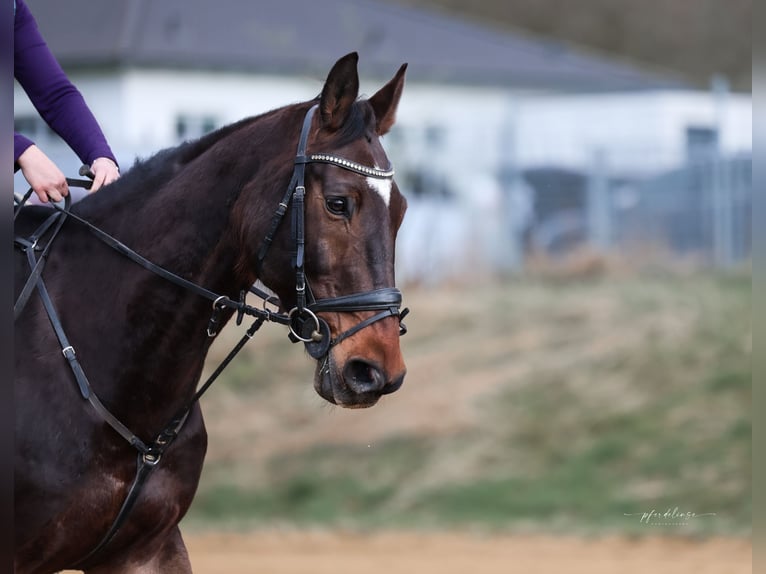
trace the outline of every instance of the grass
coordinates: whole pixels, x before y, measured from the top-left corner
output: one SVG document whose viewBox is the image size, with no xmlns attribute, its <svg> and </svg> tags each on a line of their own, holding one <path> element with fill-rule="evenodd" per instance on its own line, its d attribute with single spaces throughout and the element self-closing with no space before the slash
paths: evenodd
<svg viewBox="0 0 766 574">
<path fill-rule="evenodd" d="M 187 523 L 196 526 L 251 526 L 277 523 L 360 527 L 471 528 L 640 533 L 749 533 L 751 521 L 751 373 L 750 278 L 748 274 L 608 278 L 575 282 L 520 280 L 465 290 L 455 287 L 428 292 L 405 292 L 413 309 L 408 337 L 402 342 L 409 369 L 407 385 L 372 411 L 355 413 L 323 407 L 310 389 L 312 364 L 300 359 L 278 332 L 259 340 L 204 404 L 211 440 L 208 466 Z M 690 520 L 682 526 L 652 528 L 638 520 L 642 512 L 672 509 L 716 515 Z M 237 426 L 226 419 L 233 409 L 245 414 Z"/>
</svg>

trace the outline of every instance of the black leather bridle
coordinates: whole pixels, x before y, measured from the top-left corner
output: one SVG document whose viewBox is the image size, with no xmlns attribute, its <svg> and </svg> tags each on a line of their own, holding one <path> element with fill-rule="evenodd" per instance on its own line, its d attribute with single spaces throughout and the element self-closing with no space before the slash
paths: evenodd
<svg viewBox="0 0 766 574">
<path fill-rule="evenodd" d="M 235 356 L 266 321 L 288 325 L 292 342 L 303 342 L 309 354 L 317 360 L 325 358 L 331 348 L 366 327 L 386 317 L 397 316 L 400 320 L 400 335 L 407 332 L 401 320 L 409 309 L 400 310 L 402 298 L 400 291 L 392 286 L 314 301 L 304 268 L 305 242 L 304 172 L 306 163 L 326 163 L 370 177 L 382 179 L 392 178 L 394 172 L 366 166 L 331 154 L 306 155 L 306 143 L 316 105 L 309 109 L 304 119 L 290 184 L 272 219 L 270 228 L 257 255 L 259 272 L 279 226 L 288 208 L 292 204 L 292 236 L 295 246 L 294 264 L 296 275 L 296 306 L 286 314 L 248 305 L 243 291 L 237 301 L 189 281 L 151 262 L 99 228 L 70 211 L 70 196 L 66 198 L 64 207 L 51 203 L 54 211 L 30 237 L 14 237 L 15 246 L 26 254 L 30 268 L 30 275 L 14 306 L 14 317 L 18 319 L 33 291 L 37 290 L 60 345 L 62 353 L 72 371 L 82 398 L 88 401 L 103 420 L 137 451 L 137 465 L 136 474 L 116 518 L 99 543 L 74 566 L 85 564 L 101 552 L 109 544 L 129 515 L 145 483 L 181 430 L 194 406 Z M 97 238 L 136 263 L 166 280 L 211 301 L 213 310 L 206 333 L 213 338 L 217 333 L 221 313 L 227 309 L 236 311 L 238 325 L 245 315 L 255 317 L 254 323 L 214 371 L 187 402 L 180 408 L 152 442 L 146 443 L 114 416 L 95 394 L 68 338 L 43 280 L 42 273 L 53 241 L 69 217 L 88 228 Z M 316 314 L 323 312 L 365 312 L 379 311 L 332 339 L 328 324 Z M 252 286 L 250 291 L 268 302 L 279 305 L 279 300 Z M 15 208 L 14 221 L 32 192 L 31 187 Z M 67 179 L 68 185 L 89 188 L 90 181 Z M 45 246 L 40 245 L 46 237 Z"/>
<path fill-rule="evenodd" d="M 314 105 L 307 112 L 303 122 L 292 175 L 288 188 L 271 221 L 270 228 L 257 255 L 257 266 L 261 269 L 275 234 L 291 204 L 292 234 L 295 251 L 293 262 L 296 276 L 296 305 L 288 312 L 290 337 L 293 342 L 303 341 L 308 353 L 317 360 L 324 358 L 331 348 L 366 327 L 380 320 L 393 316 L 400 317 L 400 335 L 406 333 L 406 328 L 401 320 L 408 313 L 408 309 L 400 310 L 402 299 L 401 291 L 394 287 L 387 287 L 315 301 L 306 276 L 305 265 L 305 166 L 310 163 L 326 163 L 370 178 L 391 179 L 394 174 L 393 168 L 383 169 L 371 167 L 331 154 L 323 153 L 307 154 L 308 137 L 313 117 L 318 106 Z M 332 338 L 328 324 L 316 314 L 323 312 L 366 312 L 378 312 Z"/>
</svg>

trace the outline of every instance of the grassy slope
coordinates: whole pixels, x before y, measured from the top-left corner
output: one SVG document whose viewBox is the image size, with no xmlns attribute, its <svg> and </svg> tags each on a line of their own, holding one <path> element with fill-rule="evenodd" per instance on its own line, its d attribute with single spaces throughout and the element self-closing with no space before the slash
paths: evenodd
<svg viewBox="0 0 766 574">
<path fill-rule="evenodd" d="M 410 373 L 403 389 L 370 410 L 352 412 L 324 405 L 311 388 L 312 365 L 299 348 L 290 346 L 277 326 L 258 336 L 221 383 L 203 402 L 210 435 L 209 461 L 186 525 L 249 526 L 280 523 L 368 527 L 484 527 L 494 529 L 526 528 L 547 531 L 612 531 L 658 533 L 628 514 L 676 508 L 683 512 L 716 513 L 715 517 L 695 518 L 682 527 L 657 527 L 684 532 L 748 532 L 750 523 L 751 397 L 750 275 L 744 276 L 662 276 L 561 283 L 527 280 L 470 289 L 408 290 L 405 297 L 413 310 L 403 345 Z M 227 331 L 225 344 L 239 336 Z M 211 357 L 221 357 L 220 344 Z"/>
</svg>

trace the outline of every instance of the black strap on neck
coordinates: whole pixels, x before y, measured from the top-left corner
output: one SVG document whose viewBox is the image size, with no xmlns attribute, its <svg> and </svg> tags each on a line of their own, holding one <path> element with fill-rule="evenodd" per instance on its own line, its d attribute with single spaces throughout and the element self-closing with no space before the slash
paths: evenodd
<svg viewBox="0 0 766 574">
<path fill-rule="evenodd" d="M 15 245 L 25 252 L 32 272 L 14 306 L 15 317 L 19 316 L 33 290 L 37 288 L 41 300 L 82 397 L 87 400 L 102 419 L 129 444 L 138 451 L 136 474 L 122 505 L 110 528 L 101 540 L 78 564 L 85 564 L 96 556 L 115 536 L 135 504 L 146 481 L 182 428 L 191 410 L 222 372 L 266 320 L 286 323 L 286 316 L 263 309 L 253 308 L 244 304 L 244 295 L 236 306 L 239 314 L 238 323 L 245 313 L 256 316 L 254 323 L 207 380 L 172 418 L 151 443 L 147 444 L 111 413 L 94 392 L 88 379 L 78 360 L 75 349 L 69 340 L 42 278 L 42 270 L 54 240 L 67 218 L 72 218 L 86 226 L 101 240 L 143 267 L 178 285 L 186 288 L 199 295 L 213 300 L 214 313 L 227 306 L 230 300 L 186 280 L 152 263 L 87 221 L 70 212 L 71 200 L 67 195 L 64 208 L 51 204 L 55 210 L 29 238 L 15 237 Z M 39 258 L 35 253 L 40 249 L 38 242 L 51 230 L 51 234 Z M 69 185 L 89 186 L 91 182 L 67 179 Z M 18 207 L 15 216 L 31 194 L 31 188 Z M 260 290 L 250 289 L 258 296 L 270 298 Z"/>
<path fill-rule="evenodd" d="M 261 317 L 266 321 L 274 322 L 286 325 L 289 321 L 286 315 L 248 305 L 242 300 L 235 301 L 228 297 L 210 290 L 184 278 L 148 260 L 115 238 L 76 214 L 71 212 L 67 203 L 64 208 L 52 203 L 53 209 L 85 226 L 100 240 L 138 265 L 170 282 L 212 302 L 214 309 L 230 308 L 236 311 L 240 314 Z M 30 241 L 16 237 L 16 243 L 23 249 L 25 243 Z"/>
<path fill-rule="evenodd" d="M 71 194 L 64 197 L 64 208 L 56 213 L 52 213 L 34 233 L 28 238 L 16 236 L 14 240 L 15 245 L 24 251 L 31 250 L 40 250 L 38 243 L 53 226 L 53 230 L 46 245 L 31 272 L 21 292 L 14 305 L 14 321 L 16 320 L 26 305 L 43 270 L 51 247 L 55 238 L 58 234 L 65 221 L 71 205 Z M 14 208 L 14 222 L 23 207 L 31 196 L 34 190 L 31 186 L 23 197 L 18 201 Z M 90 189 L 93 181 L 66 178 L 67 184 L 71 187 L 78 187 L 86 189 Z"/>
<path fill-rule="evenodd" d="M 21 292 L 14 305 L 14 322 L 23 310 L 40 278 L 55 238 L 61 229 L 66 219 L 65 215 L 59 211 L 51 214 L 44 222 L 29 238 L 15 237 L 14 243 L 34 258 L 34 252 L 39 249 L 38 243 L 52 227 L 53 230 L 49 239 L 39 258 L 34 262 L 29 276 Z M 71 201 L 70 196 L 66 196 L 65 206 L 67 210 Z"/>
<path fill-rule="evenodd" d="M 119 510 L 116 518 L 105 535 L 95 547 L 83 558 L 76 563 L 72 568 L 79 569 L 86 565 L 104 549 L 117 533 L 134 506 L 141 492 L 144 485 L 160 459 L 153 460 L 149 459 L 144 455 L 139 454 L 137 457 L 137 465 L 135 477 Z"/>
<path fill-rule="evenodd" d="M 149 449 L 144 442 L 140 439 L 114 416 L 103 404 L 93 392 L 90 383 L 77 358 L 75 349 L 71 344 L 65 332 L 56 310 L 50 297 L 44 282 L 41 278 L 35 284 L 54 331 L 61 347 L 62 353 L 69 365 L 79 389 L 81 396 L 89 402 L 102 418 L 106 422 L 132 446 L 142 453 L 146 453 Z M 35 269 L 37 262 L 33 248 L 26 251 L 30 267 Z"/>
<path fill-rule="evenodd" d="M 136 474 L 116 517 L 109 529 L 98 544 L 83 559 L 79 560 L 76 566 L 84 565 L 98 554 L 112 540 L 126 520 L 137 500 L 145 483 L 154 469 L 159 463 L 163 455 L 179 434 L 194 406 L 233 359 L 264 323 L 264 318 L 258 317 L 236 345 L 186 404 L 180 409 L 176 413 L 151 444 L 147 446 L 145 453 L 139 449 Z"/>
</svg>

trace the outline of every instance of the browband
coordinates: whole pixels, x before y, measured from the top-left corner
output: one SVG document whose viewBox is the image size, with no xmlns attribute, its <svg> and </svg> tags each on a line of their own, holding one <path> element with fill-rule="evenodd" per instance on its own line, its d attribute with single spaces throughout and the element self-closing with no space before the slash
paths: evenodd
<svg viewBox="0 0 766 574">
<path fill-rule="evenodd" d="M 370 167 L 335 155 L 321 153 L 311 155 L 307 158 L 306 163 L 328 163 L 356 173 L 370 177 L 381 179 L 393 178 L 395 171 L 392 166 L 385 170 L 374 167 Z"/>
</svg>

